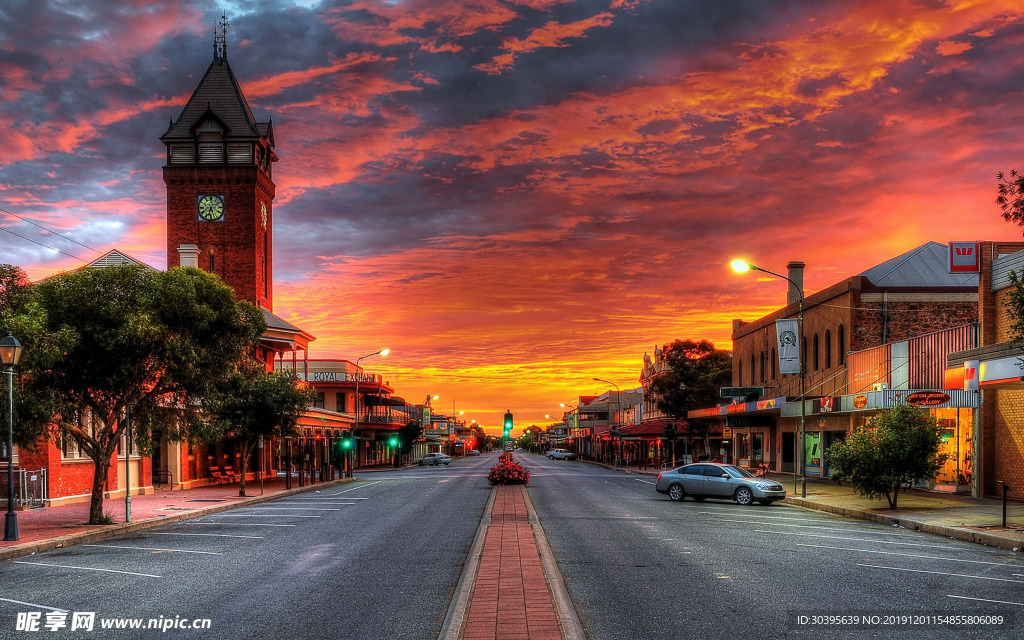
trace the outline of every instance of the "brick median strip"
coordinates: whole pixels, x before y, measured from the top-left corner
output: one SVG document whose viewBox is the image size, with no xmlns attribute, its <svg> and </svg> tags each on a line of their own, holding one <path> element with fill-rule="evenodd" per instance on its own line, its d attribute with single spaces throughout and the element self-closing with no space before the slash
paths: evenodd
<svg viewBox="0 0 1024 640">
<path fill-rule="evenodd" d="M 439 637 L 443 640 L 580 640 L 585 637 L 545 538 L 525 486 L 497 486 L 492 492 L 456 594 Z"/>
</svg>

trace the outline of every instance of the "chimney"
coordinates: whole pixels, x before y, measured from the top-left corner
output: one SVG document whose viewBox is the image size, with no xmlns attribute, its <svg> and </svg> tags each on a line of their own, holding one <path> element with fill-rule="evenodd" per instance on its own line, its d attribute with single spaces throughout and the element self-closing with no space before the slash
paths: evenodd
<svg viewBox="0 0 1024 640">
<path fill-rule="evenodd" d="M 177 249 L 179 256 L 179 264 L 183 267 L 198 267 L 198 258 L 200 251 L 197 245 L 193 244 L 181 244 Z"/>
<path fill-rule="evenodd" d="M 789 279 L 799 287 L 799 291 L 791 283 L 788 288 L 787 301 L 787 305 L 797 303 L 800 299 L 803 288 L 803 277 L 805 262 L 793 261 L 787 265 Z"/>
</svg>

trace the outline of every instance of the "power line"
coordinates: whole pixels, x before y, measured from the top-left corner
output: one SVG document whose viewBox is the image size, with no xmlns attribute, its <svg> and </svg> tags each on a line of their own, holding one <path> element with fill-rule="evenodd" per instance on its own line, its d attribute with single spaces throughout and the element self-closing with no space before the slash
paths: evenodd
<svg viewBox="0 0 1024 640">
<path fill-rule="evenodd" d="M 80 257 L 70 254 L 27 237 L 2 227 L 0 227 L 0 230 L 48 249 L 83 262 L 88 262 L 88 261 Z"/>
<path fill-rule="evenodd" d="M 77 241 L 58 232 L 54 231 L 35 222 L 5 209 L 0 208 L 0 211 L 39 228 L 47 232 L 52 234 L 97 253 L 101 253 L 101 251 Z M 36 244 L 40 244 L 42 246 L 47 246 L 37 242 Z M 18 236 L 27 239 L 22 236 Z"/>
</svg>

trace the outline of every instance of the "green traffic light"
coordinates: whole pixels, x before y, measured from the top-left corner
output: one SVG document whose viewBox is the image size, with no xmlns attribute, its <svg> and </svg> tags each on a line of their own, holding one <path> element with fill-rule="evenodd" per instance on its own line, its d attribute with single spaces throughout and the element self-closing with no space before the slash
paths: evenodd
<svg viewBox="0 0 1024 640">
<path fill-rule="evenodd" d="M 343 449 L 350 449 L 352 445 L 352 443 L 351 439 L 345 438 L 347 439 L 343 439 L 341 444 Z"/>
<path fill-rule="evenodd" d="M 394 447 L 398 446 L 398 438 L 394 436 L 391 436 L 389 440 L 389 446 Z"/>
</svg>

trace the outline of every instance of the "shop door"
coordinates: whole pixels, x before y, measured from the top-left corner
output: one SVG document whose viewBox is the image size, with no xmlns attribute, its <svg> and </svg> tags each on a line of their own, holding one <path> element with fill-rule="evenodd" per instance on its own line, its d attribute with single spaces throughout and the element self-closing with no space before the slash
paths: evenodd
<svg viewBox="0 0 1024 640">
<path fill-rule="evenodd" d="M 795 438 L 793 432 L 781 433 L 781 466 L 780 471 L 792 473 L 794 470 L 794 458 Z"/>
</svg>

